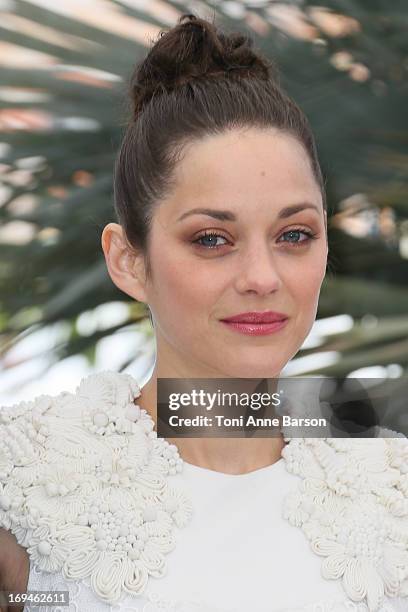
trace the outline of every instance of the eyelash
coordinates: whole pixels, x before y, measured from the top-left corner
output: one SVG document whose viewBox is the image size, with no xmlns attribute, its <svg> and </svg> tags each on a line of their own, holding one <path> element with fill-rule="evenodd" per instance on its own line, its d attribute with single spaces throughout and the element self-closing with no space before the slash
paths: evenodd
<svg viewBox="0 0 408 612">
<path fill-rule="evenodd" d="M 298 248 L 304 245 L 309 244 L 311 240 L 318 238 L 316 234 L 303 228 L 293 228 L 282 233 L 282 236 L 294 232 L 299 232 L 305 234 L 307 237 L 307 239 L 297 242 L 292 242 L 282 241 L 289 245 L 289 248 Z M 192 242 L 197 245 L 197 246 L 206 250 L 216 250 L 225 246 L 225 244 L 208 246 L 199 243 L 199 239 L 200 240 L 206 237 L 220 237 L 226 240 L 228 240 L 226 237 L 219 233 L 209 231 L 211 232 L 205 232 Z"/>
</svg>

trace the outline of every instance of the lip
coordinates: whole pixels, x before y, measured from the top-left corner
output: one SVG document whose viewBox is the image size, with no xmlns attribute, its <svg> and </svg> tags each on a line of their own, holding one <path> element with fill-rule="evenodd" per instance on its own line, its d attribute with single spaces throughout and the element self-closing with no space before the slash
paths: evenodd
<svg viewBox="0 0 408 612">
<path fill-rule="evenodd" d="M 222 322 L 230 323 L 249 324 L 270 324 L 278 322 L 282 322 L 288 318 L 285 314 L 273 311 L 269 311 L 259 312 L 254 311 L 237 314 L 233 316 L 222 319 Z"/>
<path fill-rule="evenodd" d="M 240 333 L 248 335 L 257 336 L 266 335 L 278 332 L 281 329 L 286 325 L 288 319 L 284 319 L 282 320 L 277 320 L 271 323 L 244 323 L 234 322 L 223 320 L 222 323 L 227 326 L 231 329 Z"/>
</svg>

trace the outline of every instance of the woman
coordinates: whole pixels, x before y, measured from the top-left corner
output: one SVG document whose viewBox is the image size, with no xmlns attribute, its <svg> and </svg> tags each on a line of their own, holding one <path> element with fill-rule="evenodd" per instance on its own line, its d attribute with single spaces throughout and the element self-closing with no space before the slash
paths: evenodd
<svg viewBox="0 0 408 612">
<path fill-rule="evenodd" d="M 320 288 L 325 274 L 328 251 L 325 192 L 313 137 L 304 114 L 280 87 L 268 61 L 252 49 L 250 40 L 242 35 L 226 35 L 204 20 L 186 14 L 174 28 L 159 38 L 143 62 L 136 68 L 132 81 L 134 109 L 118 158 L 115 179 L 115 202 L 119 223 L 109 223 L 103 231 L 102 245 L 111 279 L 122 291 L 149 306 L 156 334 L 157 356 L 153 374 L 142 390 L 130 375 L 105 372 L 83 379 L 76 393 L 38 399 L 2 410 L 0 516 L 1 538 L 10 547 L 0 555 L 3 588 L 18 590 L 69 591 L 74 610 L 202 611 L 323 612 L 408 610 L 407 446 L 404 440 L 296 439 L 289 442 L 283 438 L 177 439 L 177 446 L 156 436 L 156 378 L 276 378 L 301 346 L 315 320 Z M 271 318 L 282 322 L 273 329 L 266 327 Z"/>
</svg>

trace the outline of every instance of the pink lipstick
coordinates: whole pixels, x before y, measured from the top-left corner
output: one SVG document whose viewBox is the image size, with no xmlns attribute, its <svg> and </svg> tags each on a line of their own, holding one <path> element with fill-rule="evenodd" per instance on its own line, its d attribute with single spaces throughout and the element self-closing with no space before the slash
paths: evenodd
<svg viewBox="0 0 408 612">
<path fill-rule="evenodd" d="M 267 311 L 263 312 L 246 312 L 222 319 L 220 321 L 235 331 L 249 335 L 265 335 L 274 333 L 280 330 L 286 325 L 288 318 L 286 314 L 272 311 Z"/>
</svg>

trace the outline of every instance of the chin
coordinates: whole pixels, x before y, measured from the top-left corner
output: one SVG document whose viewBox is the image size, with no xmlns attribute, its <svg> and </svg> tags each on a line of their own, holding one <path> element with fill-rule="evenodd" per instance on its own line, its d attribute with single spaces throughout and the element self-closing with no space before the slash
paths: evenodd
<svg viewBox="0 0 408 612">
<path fill-rule="evenodd" d="M 231 365 L 225 375 L 235 378 L 278 378 L 285 364 L 283 363 L 269 364 L 265 364 L 265 360 L 258 365 L 254 365 L 254 363 L 244 363 L 234 366 Z"/>
</svg>

